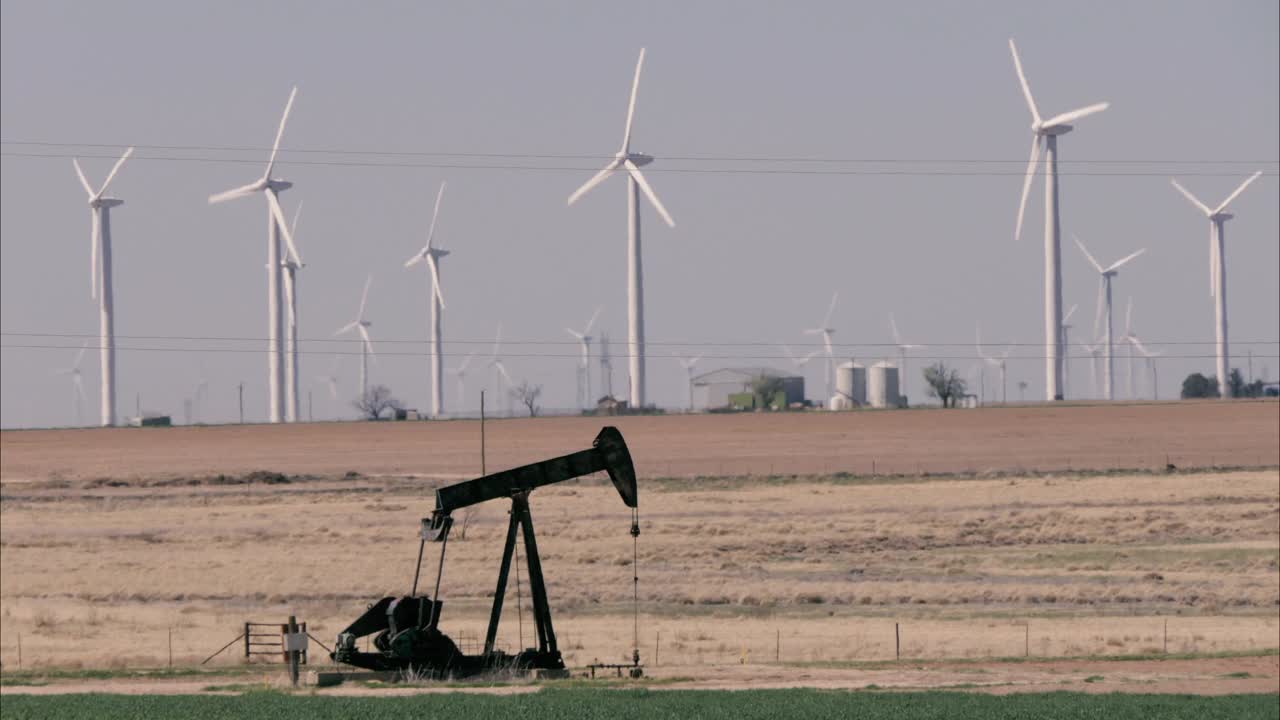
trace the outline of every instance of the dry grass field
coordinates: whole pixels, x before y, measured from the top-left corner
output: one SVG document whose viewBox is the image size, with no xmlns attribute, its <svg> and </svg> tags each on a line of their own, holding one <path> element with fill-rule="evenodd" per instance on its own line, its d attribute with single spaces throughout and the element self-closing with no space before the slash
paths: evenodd
<svg viewBox="0 0 1280 720">
<path fill-rule="evenodd" d="M 993 657 L 1252 652 L 1277 647 L 1280 630 L 1280 414 L 1275 403 L 1201 403 L 826 415 L 618 418 L 641 472 L 640 623 L 642 654 L 659 674 L 705 679 L 725 676 L 725 668 L 768 664 L 781 684 L 854 682 L 853 662 L 893 659 L 897 622 L 903 657 L 969 659 Z M 475 422 L 3 433 L 0 532 L 0 659 L 12 669 L 21 634 L 24 666 L 112 667 L 164 665 L 172 627 L 175 664 L 193 664 L 235 636 L 244 620 L 277 621 L 294 612 L 325 642 L 379 596 L 407 593 L 413 576 L 418 518 L 430 513 L 434 485 L 473 474 L 479 448 Z M 556 626 L 568 663 L 619 662 L 631 652 L 631 543 L 628 511 L 603 477 L 538 490 L 531 499 Z M 486 621 L 507 509 L 490 502 L 452 539 L 442 587 L 443 629 L 458 639 L 478 637 Z M 490 423 L 489 466 L 498 468 L 583 448 L 602 423 L 589 418 Z M 1186 472 L 1018 474 L 1021 468 L 1163 468 L 1165 452 L 1178 467 L 1270 464 L 1269 469 Z M 917 459 L 929 473 L 978 471 L 977 476 L 868 476 L 873 457 L 879 472 L 913 473 Z M 291 474 L 284 483 L 247 482 L 242 473 L 262 468 Z M 508 648 L 520 645 L 517 614 L 509 613 L 499 636 Z M 429 545 L 424 576 L 433 583 L 437 548 Z"/>
</svg>

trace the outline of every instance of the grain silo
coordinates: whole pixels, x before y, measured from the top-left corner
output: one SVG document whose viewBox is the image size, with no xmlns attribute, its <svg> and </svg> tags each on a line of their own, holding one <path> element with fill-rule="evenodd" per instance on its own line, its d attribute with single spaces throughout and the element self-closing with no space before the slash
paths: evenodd
<svg viewBox="0 0 1280 720">
<path fill-rule="evenodd" d="M 867 377 L 865 366 L 852 361 L 848 361 L 837 366 L 836 371 L 836 393 L 832 400 L 831 409 L 847 409 L 861 406 L 866 404 Z"/>
<path fill-rule="evenodd" d="M 898 368 L 894 365 L 887 362 L 879 362 L 871 367 L 867 376 L 867 392 L 869 403 L 873 408 L 895 408 L 899 406 Z"/>
</svg>

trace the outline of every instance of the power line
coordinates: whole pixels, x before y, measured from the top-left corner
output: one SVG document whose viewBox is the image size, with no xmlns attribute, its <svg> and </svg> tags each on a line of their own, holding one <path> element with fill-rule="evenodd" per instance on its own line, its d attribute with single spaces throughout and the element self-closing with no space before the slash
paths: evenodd
<svg viewBox="0 0 1280 720">
<path fill-rule="evenodd" d="M 825 344 L 819 341 L 809 342 L 781 343 L 774 341 L 716 341 L 646 340 L 646 346 L 701 347 L 779 347 L 783 345 L 793 348 L 824 348 Z M 113 336 L 118 339 L 220 342 L 268 342 L 270 338 L 255 336 L 170 335 L 126 335 L 117 333 Z M 74 333 L 64 332 L 0 331 L 0 336 L 44 338 L 98 338 L 99 332 Z M 533 339 L 517 340 L 504 338 L 501 345 L 565 345 L 580 347 L 582 341 L 574 339 Z M 864 348 L 885 348 L 897 350 L 898 344 L 890 342 L 869 342 L 847 343 L 832 342 L 832 347 L 853 349 Z M 1142 340 L 1145 344 L 1166 346 L 1171 345 L 1215 345 L 1215 340 Z M 364 341 L 358 338 L 323 337 L 301 337 L 298 342 L 359 344 Z M 1003 342 L 989 341 L 982 344 L 988 347 L 1043 347 L 1044 342 Z M 383 344 L 423 344 L 431 341 L 426 338 L 379 338 L 376 342 Z M 478 339 L 444 338 L 445 344 L 493 345 L 493 338 Z M 971 347 L 976 343 L 966 342 L 938 342 L 920 343 L 928 348 Z M 1232 340 L 1233 345 L 1280 345 L 1280 339 L 1274 340 Z M 614 344 L 626 344 L 622 340 Z"/>
<path fill-rule="evenodd" d="M 686 155 L 682 156 L 661 156 L 664 161 L 712 161 L 735 162 L 908 164 L 924 163 L 941 164 L 1027 164 L 1027 158 L 1010 159 L 934 158 L 917 159 L 864 157 L 854 158 L 795 156 Z M 326 148 L 281 147 L 280 153 L 311 153 L 320 154 L 419 157 L 462 157 L 479 158 L 612 160 L 613 154 L 488 152 L 384 150 L 358 150 Z M 11 145 L 74 148 L 105 148 L 122 150 L 129 147 L 145 150 L 183 150 L 188 151 L 269 153 L 272 148 L 261 146 L 162 145 L 119 143 L 80 143 L 22 140 L 0 140 L 1 145 Z M 1087 164 L 1280 164 L 1279 160 L 1231 159 L 1063 159 L 1058 165 Z"/>
<path fill-rule="evenodd" d="M 146 347 L 132 346 L 115 346 L 116 352 L 158 352 L 260 354 L 270 352 L 269 348 Z M 103 350 L 101 345 L 84 346 L 39 344 L 0 344 L 0 349 L 53 350 Z M 566 353 L 499 353 L 499 359 L 581 359 L 580 353 L 570 352 Z M 755 355 L 734 354 L 730 355 L 703 355 L 701 360 L 760 360 L 791 361 L 790 357 L 783 355 Z M 909 356 L 913 360 L 942 360 L 983 362 L 987 358 L 977 355 L 939 355 L 921 354 Z M 298 355 L 349 356 L 361 356 L 363 352 L 351 350 L 308 350 L 298 349 Z M 375 357 L 406 357 L 425 358 L 431 354 L 426 351 L 385 351 L 374 353 Z M 1161 354 L 1151 359 L 1159 360 L 1188 359 L 1215 359 L 1217 354 Z M 1042 355 L 1017 355 L 1003 358 L 1004 362 L 1042 360 L 1047 358 Z M 464 358 L 465 354 L 442 352 L 442 358 Z M 1280 359 L 1280 355 L 1261 355 L 1254 353 L 1254 359 Z M 1091 354 L 1065 355 L 1073 359 L 1092 359 Z M 648 360 L 675 359 L 675 356 L 659 356 L 649 355 Z M 630 358 L 630 353 L 610 353 L 613 358 Z M 884 354 L 870 354 L 870 357 L 896 357 L 894 353 Z M 1135 360 L 1145 361 L 1149 358 L 1134 356 Z"/>
<path fill-rule="evenodd" d="M 647 172 L 683 174 L 842 176 L 965 177 L 1025 177 L 1022 171 L 938 170 L 815 170 L 788 168 L 731 168 L 655 167 L 646 167 Z M 364 168 L 416 169 L 447 169 L 462 170 L 556 172 L 590 174 L 599 171 L 599 167 L 591 166 L 576 167 L 539 165 L 482 165 L 458 163 L 400 162 L 372 162 L 317 160 L 291 160 L 277 159 L 276 165 Z M 242 164 L 263 165 L 263 159 L 162 156 L 135 155 L 130 158 L 134 161 L 157 161 L 226 164 Z M 1059 172 L 1058 177 L 1169 177 L 1169 171 L 1077 171 Z M 0 156 L 43 159 L 119 159 L 114 155 L 91 155 L 67 153 L 45 153 L 0 151 Z M 1181 177 L 1238 177 L 1238 172 L 1185 171 L 1176 173 Z M 1278 172 L 1263 172 L 1263 177 L 1276 177 Z"/>
</svg>

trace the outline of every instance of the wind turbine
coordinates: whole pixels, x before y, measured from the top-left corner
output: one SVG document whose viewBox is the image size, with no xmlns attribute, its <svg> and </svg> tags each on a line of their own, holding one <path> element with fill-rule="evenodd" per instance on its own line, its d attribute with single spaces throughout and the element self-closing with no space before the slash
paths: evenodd
<svg viewBox="0 0 1280 720">
<path fill-rule="evenodd" d="M 1158 400 L 1158 377 L 1156 361 L 1163 353 L 1150 351 L 1145 347 L 1136 335 L 1131 334 L 1127 339 L 1133 347 L 1137 349 L 1143 357 L 1146 362 L 1148 373 L 1148 382 L 1149 382 L 1153 400 Z"/>
<path fill-rule="evenodd" d="M 267 255 L 268 293 L 268 371 L 269 416 L 271 422 L 281 422 L 285 405 L 284 378 L 281 296 L 281 284 L 282 268 L 279 235 L 283 235 L 291 250 L 297 255 L 277 194 L 293 186 L 291 182 L 271 177 L 285 125 L 297 92 L 295 86 L 291 92 L 280 122 L 270 157 L 263 175 L 252 183 L 210 196 L 208 202 L 214 204 L 262 192 L 267 200 L 268 212 Z"/>
<path fill-rule="evenodd" d="M 590 333 L 602 308 L 597 307 L 587 323 L 581 331 L 576 331 L 570 328 L 566 328 L 566 332 L 580 342 L 581 358 L 577 368 L 577 379 L 579 402 L 580 407 L 586 408 L 592 405 L 589 365 L 590 361 L 590 343 L 593 338 Z"/>
<path fill-rule="evenodd" d="M 338 370 L 342 359 L 342 355 L 335 355 L 333 361 L 327 374 L 318 376 L 315 378 L 327 385 L 331 398 L 335 400 L 338 398 Z"/>
<path fill-rule="evenodd" d="M 643 281 L 640 224 L 640 209 L 639 193 L 643 192 L 669 227 L 676 225 L 638 168 L 653 161 L 653 156 L 631 151 L 630 144 L 638 86 L 645 51 L 642 47 L 636 67 L 630 98 L 622 146 L 610 163 L 569 196 L 567 203 L 571 206 L 578 199 L 620 169 L 627 173 L 628 185 L 628 339 L 630 380 L 630 405 L 637 410 L 646 406 L 645 357 L 645 343 L 643 305 Z"/>
<path fill-rule="evenodd" d="M 1078 308 L 1078 304 L 1073 304 L 1067 311 L 1063 318 L 1063 321 L 1061 326 L 1062 332 L 1061 344 L 1063 349 L 1063 385 L 1064 397 L 1072 397 L 1070 386 L 1070 381 L 1071 375 L 1069 362 L 1071 358 L 1069 338 L 1069 331 L 1074 326 L 1069 323 L 1071 319 Z"/>
<path fill-rule="evenodd" d="M 687 375 L 688 397 L 688 411 L 693 412 L 693 375 L 696 365 L 703 356 L 698 355 L 690 358 L 676 358 Z"/>
<path fill-rule="evenodd" d="M 905 397 L 910 397 L 906 391 L 907 375 L 906 365 L 907 361 L 907 351 L 915 349 L 922 349 L 926 347 L 925 345 L 911 344 L 907 344 L 902 341 L 894 316 L 890 312 L 889 317 L 891 330 L 894 342 L 900 353 L 900 375 L 901 392 Z"/>
<path fill-rule="evenodd" d="M 1090 356 L 1091 396 L 1095 398 L 1098 396 L 1098 375 L 1097 368 L 1103 345 L 1099 341 L 1092 345 L 1080 342 L 1080 345 Z"/>
<path fill-rule="evenodd" d="M 507 415 L 510 415 L 510 388 L 512 380 L 501 358 L 501 346 L 502 326 L 500 322 L 497 328 L 495 338 L 488 365 L 494 371 L 495 388 L 503 400 L 503 406 Z"/>
<path fill-rule="evenodd" d="M 287 422 L 296 422 L 300 419 L 299 410 L 298 330 L 297 287 L 296 272 L 304 266 L 293 239 L 297 237 L 296 231 L 302 205 L 300 201 L 297 207 L 287 236 L 290 240 L 287 245 L 287 255 L 281 262 L 282 276 L 282 287 L 287 314 L 286 321 L 285 402 Z"/>
<path fill-rule="evenodd" d="M 832 390 L 831 385 L 834 372 L 834 354 L 832 340 L 835 329 L 831 327 L 831 321 L 838 298 L 838 291 L 835 291 L 823 320 L 819 327 L 804 330 L 804 334 L 821 335 L 827 358 L 827 368 L 825 374 L 825 392 L 824 401 L 832 396 Z"/>
<path fill-rule="evenodd" d="M 372 280 L 372 275 L 368 275 L 362 295 L 358 313 L 356 319 L 350 323 L 338 329 L 333 336 L 337 336 L 354 330 L 358 330 L 361 340 L 360 388 L 361 392 L 360 397 L 363 401 L 368 395 L 368 361 L 371 356 L 375 356 L 368 331 L 371 324 L 365 317 L 365 312 L 368 294 Z"/>
<path fill-rule="evenodd" d="M 68 376 L 72 379 L 74 407 L 77 425 L 83 425 L 83 404 L 87 401 L 84 390 L 82 374 L 80 368 L 89 343 L 85 341 L 76 356 L 73 364 L 69 367 L 55 371 L 56 375 Z"/>
<path fill-rule="evenodd" d="M 1114 344 L 1112 310 L 1112 278 L 1118 274 L 1119 268 L 1145 252 L 1145 247 L 1119 260 L 1104 268 L 1092 255 L 1078 237 L 1073 235 L 1073 239 L 1089 262 L 1100 275 L 1100 280 L 1095 319 L 1094 335 L 1097 336 L 1105 314 L 1105 333 L 1104 337 L 1105 359 L 1103 381 L 1103 394 L 1105 399 L 1114 401 Z"/>
<path fill-rule="evenodd" d="M 980 334 L 980 328 L 978 328 L 976 337 L 977 351 L 979 355 L 988 364 L 998 369 L 1000 374 L 1001 390 L 1001 404 L 1007 404 L 1007 359 L 1012 349 L 1013 345 L 1009 345 L 1003 352 L 995 356 L 987 356 L 983 350 Z"/>
<path fill-rule="evenodd" d="M 1216 208 L 1210 209 L 1175 180 L 1171 179 L 1172 185 L 1208 217 L 1210 224 L 1210 296 L 1215 299 L 1217 372 L 1221 399 L 1231 398 L 1231 389 L 1227 381 L 1229 370 L 1228 324 L 1227 319 L 1224 223 L 1235 216 L 1224 212 L 1228 205 L 1245 190 L 1244 189 L 1263 173 L 1258 171 L 1247 179 Z"/>
<path fill-rule="evenodd" d="M 1023 184 L 1015 231 L 1015 241 L 1020 236 L 1027 200 L 1042 148 L 1045 154 L 1045 302 L 1046 390 L 1048 400 L 1063 400 L 1062 381 L 1063 376 L 1061 335 L 1062 315 L 1062 288 L 1058 176 L 1058 137 L 1071 131 L 1074 127 L 1069 123 L 1106 109 L 1110 103 L 1102 102 L 1064 113 L 1045 120 L 1041 117 L 1024 74 L 1014 40 L 1010 39 L 1009 44 L 1018 78 L 1033 119 L 1031 129 L 1033 136 L 1030 158 Z"/>
<path fill-rule="evenodd" d="M 77 160 L 73 158 L 73 164 L 78 177 L 88 196 L 92 222 L 91 237 L 91 296 L 99 300 L 101 380 L 100 421 L 101 426 L 112 426 L 116 424 L 116 386 L 114 328 L 114 303 L 111 238 L 110 231 L 110 208 L 124 204 L 123 200 L 105 196 L 106 190 L 123 164 L 135 149 L 130 146 L 117 161 L 100 188 L 96 191 L 91 187 Z"/>
<path fill-rule="evenodd" d="M 431 358 L 430 367 L 432 383 L 432 400 L 431 411 L 433 417 L 439 417 L 443 412 L 442 315 L 444 307 L 440 278 L 439 261 L 451 252 L 433 247 L 434 233 L 445 185 L 443 181 L 438 192 L 426 243 L 421 250 L 404 263 L 407 268 L 425 260 L 428 267 L 432 289 L 430 320 L 431 350 Z"/>
<path fill-rule="evenodd" d="M 462 408 L 465 396 L 465 379 L 468 368 L 475 356 L 476 352 L 470 352 L 459 366 L 449 370 L 450 374 L 455 375 L 457 382 L 458 408 L 459 412 Z"/>
</svg>

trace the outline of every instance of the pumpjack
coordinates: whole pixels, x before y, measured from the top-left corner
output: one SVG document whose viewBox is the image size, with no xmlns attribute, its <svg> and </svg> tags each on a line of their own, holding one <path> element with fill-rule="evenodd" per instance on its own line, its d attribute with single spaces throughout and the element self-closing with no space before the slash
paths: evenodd
<svg viewBox="0 0 1280 720">
<path fill-rule="evenodd" d="M 636 475 L 630 454 L 620 431 L 608 425 L 595 438 L 592 448 L 436 489 L 434 513 L 421 521 L 418 562 L 411 594 L 404 597 L 385 597 L 370 606 L 364 614 L 339 633 L 331 658 L 337 662 L 376 671 L 410 671 L 422 677 L 463 677 L 496 670 L 558 674 L 566 669 L 556 642 L 528 499 L 534 489 L 602 471 L 606 472 L 626 505 L 632 509 L 632 539 L 639 535 Z M 441 613 L 440 585 L 453 511 L 502 497 L 511 499 L 510 518 L 483 650 L 479 655 L 467 655 L 438 627 Z M 518 532 L 523 537 L 538 647 L 521 649 L 513 655 L 494 648 Z M 416 595 L 426 541 L 440 542 L 441 550 L 433 597 Z M 375 651 L 359 651 L 356 641 L 371 634 Z M 639 670 L 638 649 L 633 653 Z"/>
</svg>

